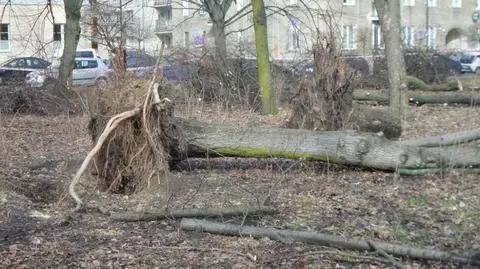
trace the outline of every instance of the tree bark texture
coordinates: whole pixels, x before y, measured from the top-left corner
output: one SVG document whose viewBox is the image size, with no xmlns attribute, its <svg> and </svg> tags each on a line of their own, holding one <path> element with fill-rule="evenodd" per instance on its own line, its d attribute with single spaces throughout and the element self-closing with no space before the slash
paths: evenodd
<svg viewBox="0 0 480 269">
<path fill-rule="evenodd" d="M 227 58 L 227 48 L 225 32 L 225 21 L 223 16 L 222 18 L 217 21 L 214 21 L 213 25 L 212 26 L 212 32 L 214 37 L 215 49 L 215 56 L 217 60 L 218 61 L 222 62 L 226 60 Z"/>
<path fill-rule="evenodd" d="M 64 0 L 64 5 L 66 17 L 65 32 L 63 55 L 62 54 L 59 70 L 59 81 L 64 85 L 68 85 L 70 84 L 78 42 L 80 37 L 81 29 L 80 25 L 81 11 L 82 4 L 83 0 Z"/>
<path fill-rule="evenodd" d="M 250 226 L 244 226 L 232 224 L 215 222 L 206 220 L 189 219 L 183 218 L 179 226 L 184 230 L 206 232 L 217 234 L 240 236 L 250 236 L 256 238 L 262 238 L 267 237 L 271 239 L 283 242 L 291 240 L 307 243 L 364 251 L 376 251 L 381 250 L 389 254 L 417 259 L 422 259 L 453 262 L 470 265 L 480 265 L 480 260 L 475 258 L 477 253 L 463 253 L 439 251 L 428 249 L 388 243 L 382 242 L 376 242 L 365 240 L 351 239 L 333 235 L 324 234 L 313 231 L 297 231 L 283 230 L 272 228 L 266 228 Z"/>
<path fill-rule="evenodd" d="M 258 81 L 264 114 L 276 114 L 277 112 L 276 100 L 273 95 L 270 68 L 268 41 L 267 21 L 264 3 L 263 0 L 252 0 L 253 22 L 255 34 L 256 54 L 258 78 Z"/>
<path fill-rule="evenodd" d="M 411 91 L 406 94 L 410 103 L 419 105 L 426 104 L 466 104 L 472 106 L 476 106 L 480 105 L 480 94 L 472 91 L 439 92 L 425 91 Z M 384 103 L 388 104 L 389 100 L 388 92 L 379 90 L 355 90 L 353 96 L 354 100 L 361 101 L 375 101 Z"/>
<path fill-rule="evenodd" d="M 406 78 L 406 70 L 401 37 L 401 20 L 400 11 L 402 7 L 401 4 L 401 0 L 374 0 L 374 4 L 378 12 L 382 28 L 382 32 L 385 44 L 385 49 L 387 61 L 388 73 L 388 78 L 390 87 L 389 98 L 389 106 L 394 116 L 403 119 L 408 105 L 408 100 L 405 94 L 407 89 Z"/>
<path fill-rule="evenodd" d="M 226 15 L 232 4 L 234 0 L 201 0 L 202 7 L 208 13 L 211 20 L 213 24 L 212 27 L 212 33 L 214 37 L 215 49 L 215 55 L 218 61 L 225 61 L 227 58 L 227 50 L 225 30 L 226 26 Z"/>
<path fill-rule="evenodd" d="M 405 144 L 401 141 L 390 141 L 381 135 L 351 131 L 339 131 L 323 132 L 293 129 L 273 128 L 254 128 L 220 125 L 212 125 L 191 121 L 182 123 L 185 137 L 188 147 L 186 155 L 192 157 L 220 156 L 255 157 L 278 157 L 295 159 L 318 160 L 334 163 L 388 171 L 397 171 L 401 173 L 410 174 L 411 170 L 428 169 L 438 171 L 457 168 L 475 168 L 480 167 L 480 147 L 462 147 L 457 145 L 448 147 L 425 147 L 417 146 L 411 141 Z"/>
</svg>

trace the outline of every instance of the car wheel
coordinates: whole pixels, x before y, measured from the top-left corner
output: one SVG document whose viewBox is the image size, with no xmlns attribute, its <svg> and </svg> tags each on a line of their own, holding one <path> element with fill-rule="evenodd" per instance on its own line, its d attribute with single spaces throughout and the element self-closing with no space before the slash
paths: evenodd
<svg viewBox="0 0 480 269">
<path fill-rule="evenodd" d="M 479 75 L 480 75 L 480 67 L 477 67 L 475 71 L 476 74 Z"/>
<path fill-rule="evenodd" d="M 108 83 L 107 79 L 102 77 L 103 78 L 98 78 L 96 81 L 96 86 L 101 89 L 105 89 L 107 87 Z"/>
</svg>

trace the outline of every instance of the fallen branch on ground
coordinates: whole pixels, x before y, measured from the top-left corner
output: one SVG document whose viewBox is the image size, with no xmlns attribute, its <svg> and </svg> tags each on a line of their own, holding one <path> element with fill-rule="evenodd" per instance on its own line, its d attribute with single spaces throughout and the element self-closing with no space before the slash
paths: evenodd
<svg viewBox="0 0 480 269">
<path fill-rule="evenodd" d="M 179 226 L 184 230 L 195 231 L 197 230 L 210 233 L 239 236 L 251 236 L 257 238 L 267 237 L 276 240 L 276 238 L 289 238 L 299 242 L 310 243 L 328 246 L 365 251 L 372 251 L 371 243 L 373 243 L 377 249 L 380 249 L 388 254 L 418 259 L 452 262 L 469 265 L 480 265 L 480 261 L 474 253 L 464 253 L 438 251 L 427 249 L 396 244 L 353 239 L 332 235 L 328 235 L 315 232 L 282 230 L 271 228 L 262 228 L 250 226 L 244 226 L 201 220 L 183 218 Z"/>
<path fill-rule="evenodd" d="M 194 217 L 198 218 L 211 217 L 229 217 L 233 216 L 256 215 L 274 214 L 276 210 L 270 207 L 247 207 L 218 208 L 199 208 L 166 210 L 158 212 L 138 212 L 116 213 L 112 213 L 110 217 L 114 220 L 131 222 L 136 221 L 150 221 L 171 218 L 190 218 Z"/>
<path fill-rule="evenodd" d="M 465 104 L 473 106 L 480 106 L 480 94 L 465 91 L 449 92 L 439 92 L 417 91 L 412 91 L 407 93 L 410 103 L 418 105 L 427 104 Z M 359 101 L 374 101 L 383 103 L 387 104 L 389 101 L 389 96 L 387 91 L 379 90 L 355 90 L 353 94 L 353 99 Z"/>
</svg>

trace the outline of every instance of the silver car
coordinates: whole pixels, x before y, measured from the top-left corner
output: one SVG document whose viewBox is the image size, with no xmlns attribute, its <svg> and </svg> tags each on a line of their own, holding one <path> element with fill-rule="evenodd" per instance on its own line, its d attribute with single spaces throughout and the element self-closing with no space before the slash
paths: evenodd
<svg viewBox="0 0 480 269">
<path fill-rule="evenodd" d="M 72 74 L 72 86 L 86 86 L 97 85 L 101 87 L 105 87 L 108 81 L 107 76 L 108 68 L 100 58 L 75 58 L 74 66 Z M 52 68 L 51 70 L 45 71 L 35 71 L 27 74 L 25 82 L 29 85 L 33 87 L 41 87 L 43 84 L 47 76 L 58 78 L 58 68 Z"/>
<path fill-rule="evenodd" d="M 107 82 L 107 67 L 101 59 L 97 58 L 76 58 L 72 75 L 72 85 L 76 86 L 81 85 L 97 85 L 104 86 Z"/>
</svg>

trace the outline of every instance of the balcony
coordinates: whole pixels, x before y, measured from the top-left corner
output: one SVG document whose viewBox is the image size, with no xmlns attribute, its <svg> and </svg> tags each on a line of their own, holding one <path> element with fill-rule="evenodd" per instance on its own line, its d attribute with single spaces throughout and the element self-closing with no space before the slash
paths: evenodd
<svg viewBox="0 0 480 269">
<path fill-rule="evenodd" d="M 172 4 L 172 0 L 154 0 L 154 7 L 159 7 L 170 6 Z"/>
<path fill-rule="evenodd" d="M 170 20 L 157 20 L 155 26 L 155 32 L 158 34 L 163 33 L 167 33 L 172 32 L 174 27 L 172 21 Z"/>
</svg>

